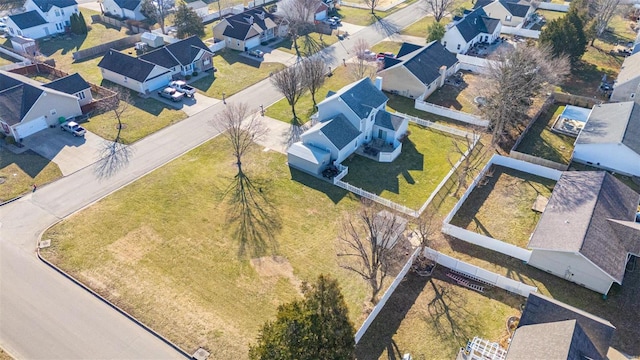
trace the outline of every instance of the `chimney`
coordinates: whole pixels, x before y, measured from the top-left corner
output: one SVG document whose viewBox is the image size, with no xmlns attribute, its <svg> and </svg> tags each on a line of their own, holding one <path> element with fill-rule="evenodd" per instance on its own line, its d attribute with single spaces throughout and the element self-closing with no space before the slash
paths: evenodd
<svg viewBox="0 0 640 360">
<path fill-rule="evenodd" d="M 447 67 L 444 65 L 439 68 L 440 77 L 439 86 L 439 87 L 443 86 L 445 82 L 446 78 L 446 75 Z"/>
<path fill-rule="evenodd" d="M 379 77 L 379 76 L 375 78 L 375 83 L 374 81 L 375 86 L 378 90 L 382 91 L 382 81 L 383 81 L 382 77 Z"/>
</svg>

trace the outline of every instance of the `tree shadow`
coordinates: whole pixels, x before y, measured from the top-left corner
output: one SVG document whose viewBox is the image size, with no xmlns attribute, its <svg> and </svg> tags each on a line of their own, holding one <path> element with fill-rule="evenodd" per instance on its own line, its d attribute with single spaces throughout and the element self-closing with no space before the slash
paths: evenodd
<svg viewBox="0 0 640 360">
<path fill-rule="evenodd" d="M 291 120 L 291 125 L 283 135 L 285 136 L 286 140 L 286 144 L 284 144 L 287 148 L 296 142 L 300 141 L 301 136 L 308 128 L 308 126 L 304 126 L 307 124 L 302 124 L 296 117 Z"/>
<path fill-rule="evenodd" d="M 387 35 L 385 36 L 390 36 L 400 31 L 399 26 L 381 17 L 376 14 L 371 15 L 376 18 L 377 21 L 372 24 L 375 30 L 380 33 Z"/>
<path fill-rule="evenodd" d="M 429 316 L 424 320 L 433 323 L 436 331 L 442 338 L 453 338 L 461 346 L 467 342 L 472 334 L 468 331 L 471 328 L 466 324 L 460 324 L 459 320 L 468 317 L 470 311 L 466 309 L 466 302 L 464 298 L 455 294 L 452 287 L 446 287 L 436 284 L 431 277 L 429 283 L 434 293 L 433 299 L 429 302 L 427 307 Z M 442 267 L 433 273 L 433 277 L 437 277 L 443 281 L 447 281 L 442 272 Z M 464 290 L 468 292 L 474 290 Z"/>
<path fill-rule="evenodd" d="M 497 183 L 504 172 L 505 168 L 498 166 L 492 166 L 484 176 L 484 179 L 480 181 L 457 212 L 450 222 L 452 225 L 460 227 L 464 229 L 468 228 L 471 223 L 477 223 L 476 216 L 495 188 Z"/>
<path fill-rule="evenodd" d="M 303 185 L 308 188 L 318 191 L 324 194 L 335 204 L 339 203 L 343 199 L 348 196 L 354 196 L 348 191 L 333 185 L 331 182 L 323 180 L 301 171 L 289 167 L 291 175 L 291 179 Z"/>
</svg>

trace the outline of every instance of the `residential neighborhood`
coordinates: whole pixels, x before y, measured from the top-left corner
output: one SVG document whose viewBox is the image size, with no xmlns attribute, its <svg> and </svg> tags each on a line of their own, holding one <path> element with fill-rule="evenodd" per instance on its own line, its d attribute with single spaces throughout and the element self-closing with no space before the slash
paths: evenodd
<svg viewBox="0 0 640 360">
<path fill-rule="evenodd" d="M 570 1 L 463 0 L 228 0 L 19 0 L 0 5 L 0 219 L 0 358 L 204 359 L 630 359 L 639 358 L 640 234 L 640 92 L 639 7 L 615 0 Z"/>
</svg>

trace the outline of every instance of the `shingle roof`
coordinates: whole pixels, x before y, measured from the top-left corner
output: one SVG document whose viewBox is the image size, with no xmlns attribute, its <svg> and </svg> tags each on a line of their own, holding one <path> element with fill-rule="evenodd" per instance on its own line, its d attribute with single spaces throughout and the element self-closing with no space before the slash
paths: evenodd
<svg viewBox="0 0 640 360">
<path fill-rule="evenodd" d="M 492 3 L 497 0 L 477 0 L 474 5 L 473 8 L 474 10 L 478 8 L 482 8 Z"/>
<path fill-rule="evenodd" d="M 36 10 L 33 10 L 24 13 L 8 16 L 20 29 L 26 29 L 48 23 Z"/>
<path fill-rule="evenodd" d="M 377 108 L 384 104 L 388 99 L 382 91 L 378 90 L 369 78 L 364 78 L 359 81 L 346 86 L 339 90 L 334 96 L 337 96 L 344 101 L 347 106 L 352 109 L 357 116 L 362 119 L 367 118 L 373 108 Z"/>
<path fill-rule="evenodd" d="M 463 19 L 458 22 L 455 26 L 466 41 L 468 42 L 475 38 L 478 35 L 483 33 L 492 34 L 500 23 L 500 20 L 487 17 L 486 14 L 482 8 L 479 8 L 467 14 Z"/>
<path fill-rule="evenodd" d="M 422 46 L 410 43 L 404 42 L 403 42 L 400 49 L 398 51 L 396 58 L 402 58 L 402 57 L 418 50 L 422 48 Z"/>
<path fill-rule="evenodd" d="M 45 87 L 60 91 L 68 94 L 73 95 L 86 89 L 90 88 L 90 86 L 78 73 L 74 73 L 74 74 L 66 76 L 62 78 L 57 79 L 49 83 L 43 85 Z"/>
<path fill-rule="evenodd" d="M 157 49 L 139 56 L 139 58 L 147 61 L 161 66 L 169 69 L 180 64 L 175 58 L 165 47 L 161 48 Z"/>
<path fill-rule="evenodd" d="M 142 0 L 114 0 L 115 2 L 120 8 L 129 10 L 133 10 L 140 5 L 141 1 Z"/>
<path fill-rule="evenodd" d="M 144 82 L 152 71 L 156 65 L 148 61 L 127 55 L 117 51 L 118 50 L 110 49 L 105 55 L 98 64 L 98 67 L 103 68 L 122 75 L 140 82 Z"/>
<path fill-rule="evenodd" d="M 620 242 L 608 219 L 634 221 L 640 195 L 606 172 L 576 171 L 564 172 L 556 184 L 546 207 L 530 240 L 528 247 L 534 249 L 542 249 L 576 253 L 580 253 L 619 283 L 621 283 L 624 275 L 628 250 L 624 243 Z"/>
<path fill-rule="evenodd" d="M 210 49 L 196 36 L 192 36 L 172 44 L 170 44 L 165 47 L 176 59 L 180 64 L 185 65 L 191 64 L 196 58 L 196 57 L 200 52 L 202 50 L 206 52 L 212 53 Z"/>
<path fill-rule="evenodd" d="M 406 121 L 404 118 L 394 114 L 392 114 L 384 110 L 376 112 L 375 119 L 375 125 L 391 130 L 396 131 L 400 128 L 404 121 Z"/>
<path fill-rule="evenodd" d="M 9 125 L 14 125 L 19 123 L 33 106 L 44 90 L 21 81 L 5 73 L 0 73 L 0 118 Z"/>
<path fill-rule="evenodd" d="M 501 0 L 500 1 L 500 2 L 513 16 L 520 17 L 525 17 L 530 7 L 529 5 L 523 4 L 516 2 Z"/>
<path fill-rule="evenodd" d="M 77 2 L 74 0 L 33 0 L 33 1 L 43 12 L 47 12 L 54 6 L 61 8 L 77 5 Z"/>
<path fill-rule="evenodd" d="M 519 322 L 518 329 L 525 326 L 529 325 L 549 323 L 554 323 L 559 321 L 576 320 L 578 324 L 595 347 L 597 353 L 593 354 L 585 353 L 586 356 L 596 359 L 605 359 L 606 355 L 616 328 L 608 321 L 571 306 L 558 301 L 536 293 L 531 293 L 528 298 Z"/>
<path fill-rule="evenodd" d="M 633 55 L 626 57 L 622 65 L 614 86 L 614 87 L 625 83 L 632 80 L 637 79 L 640 75 L 640 56 L 638 52 Z M 640 38 L 640 32 L 639 35 Z"/>
<path fill-rule="evenodd" d="M 309 144 L 304 144 L 300 142 L 293 143 L 287 150 L 287 153 L 317 165 L 321 164 L 322 160 L 327 156 L 328 152 L 324 150 Z"/>
<path fill-rule="evenodd" d="M 275 21 L 274 15 L 264 10 L 264 7 L 258 7 L 226 18 L 228 24 L 223 33 L 224 36 L 243 40 L 251 38 L 268 29 L 275 28 L 277 25 Z M 253 22 L 246 21 L 248 18 L 252 18 Z"/>
<path fill-rule="evenodd" d="M 529 325 L 519 327 L 512 338 L 507 353 L 506 360 L 527 360 L 550 359 L 584 360 L 587 354 L 598 355 L 595 357 L 591 356 L 592 360 L 600 358 L 594 345 L 577 322 L 576 320 L 566 320 L 557 322 Z"/>
<path fill-rule="evenodd" d="M 400 60 L 403 60 L 402 66 L 405 67 L 424 84 L 430 84 L 440 76 L 440 68 L 443 66 L 450 68 L 458 62 L 456 55 L 450 52 L 438 41 L 434 41 L 425 46 L 419 51 L 415 51 L 405 56 Z"/>
<path fill-rule="evenodd" d="M 359 136 L 360 132 L 348 121 L 344 115 L 340 114 L 331 119 L 322 122 L 317 125 L 319 131 L 323 133 L 328 140 L 339 150 L 343 149 L 347 145 Z"/>
<path fill-rule="evenodd" d="M 597 144 L 608 143 L 617 144 L 622 143 L 640 155 L 640 106 L 631 100 L 627 102 L 601 104 L 594 106 L 590 114 L 587 122 L 576 140 L 576 144 Z"/>
</svg>

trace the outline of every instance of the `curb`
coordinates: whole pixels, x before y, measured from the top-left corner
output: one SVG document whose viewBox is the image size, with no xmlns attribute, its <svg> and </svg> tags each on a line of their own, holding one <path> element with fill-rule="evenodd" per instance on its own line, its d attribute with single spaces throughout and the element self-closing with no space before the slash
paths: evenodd
<svg viewBox="0 0 640 360">
<path fill-rule="evenodd" d="M 163 342 L 171 347 L 187 359 L 192 359 L 193 357 L 177 345 L 164 337 L 118 306 L 114 304 L 75 278 L 41 256 L 39 247 L 37 247 L 36 251 L 38 259 L 51 268 L 94 296 L 95 297 L 133 322 Z"/>
</svg>

